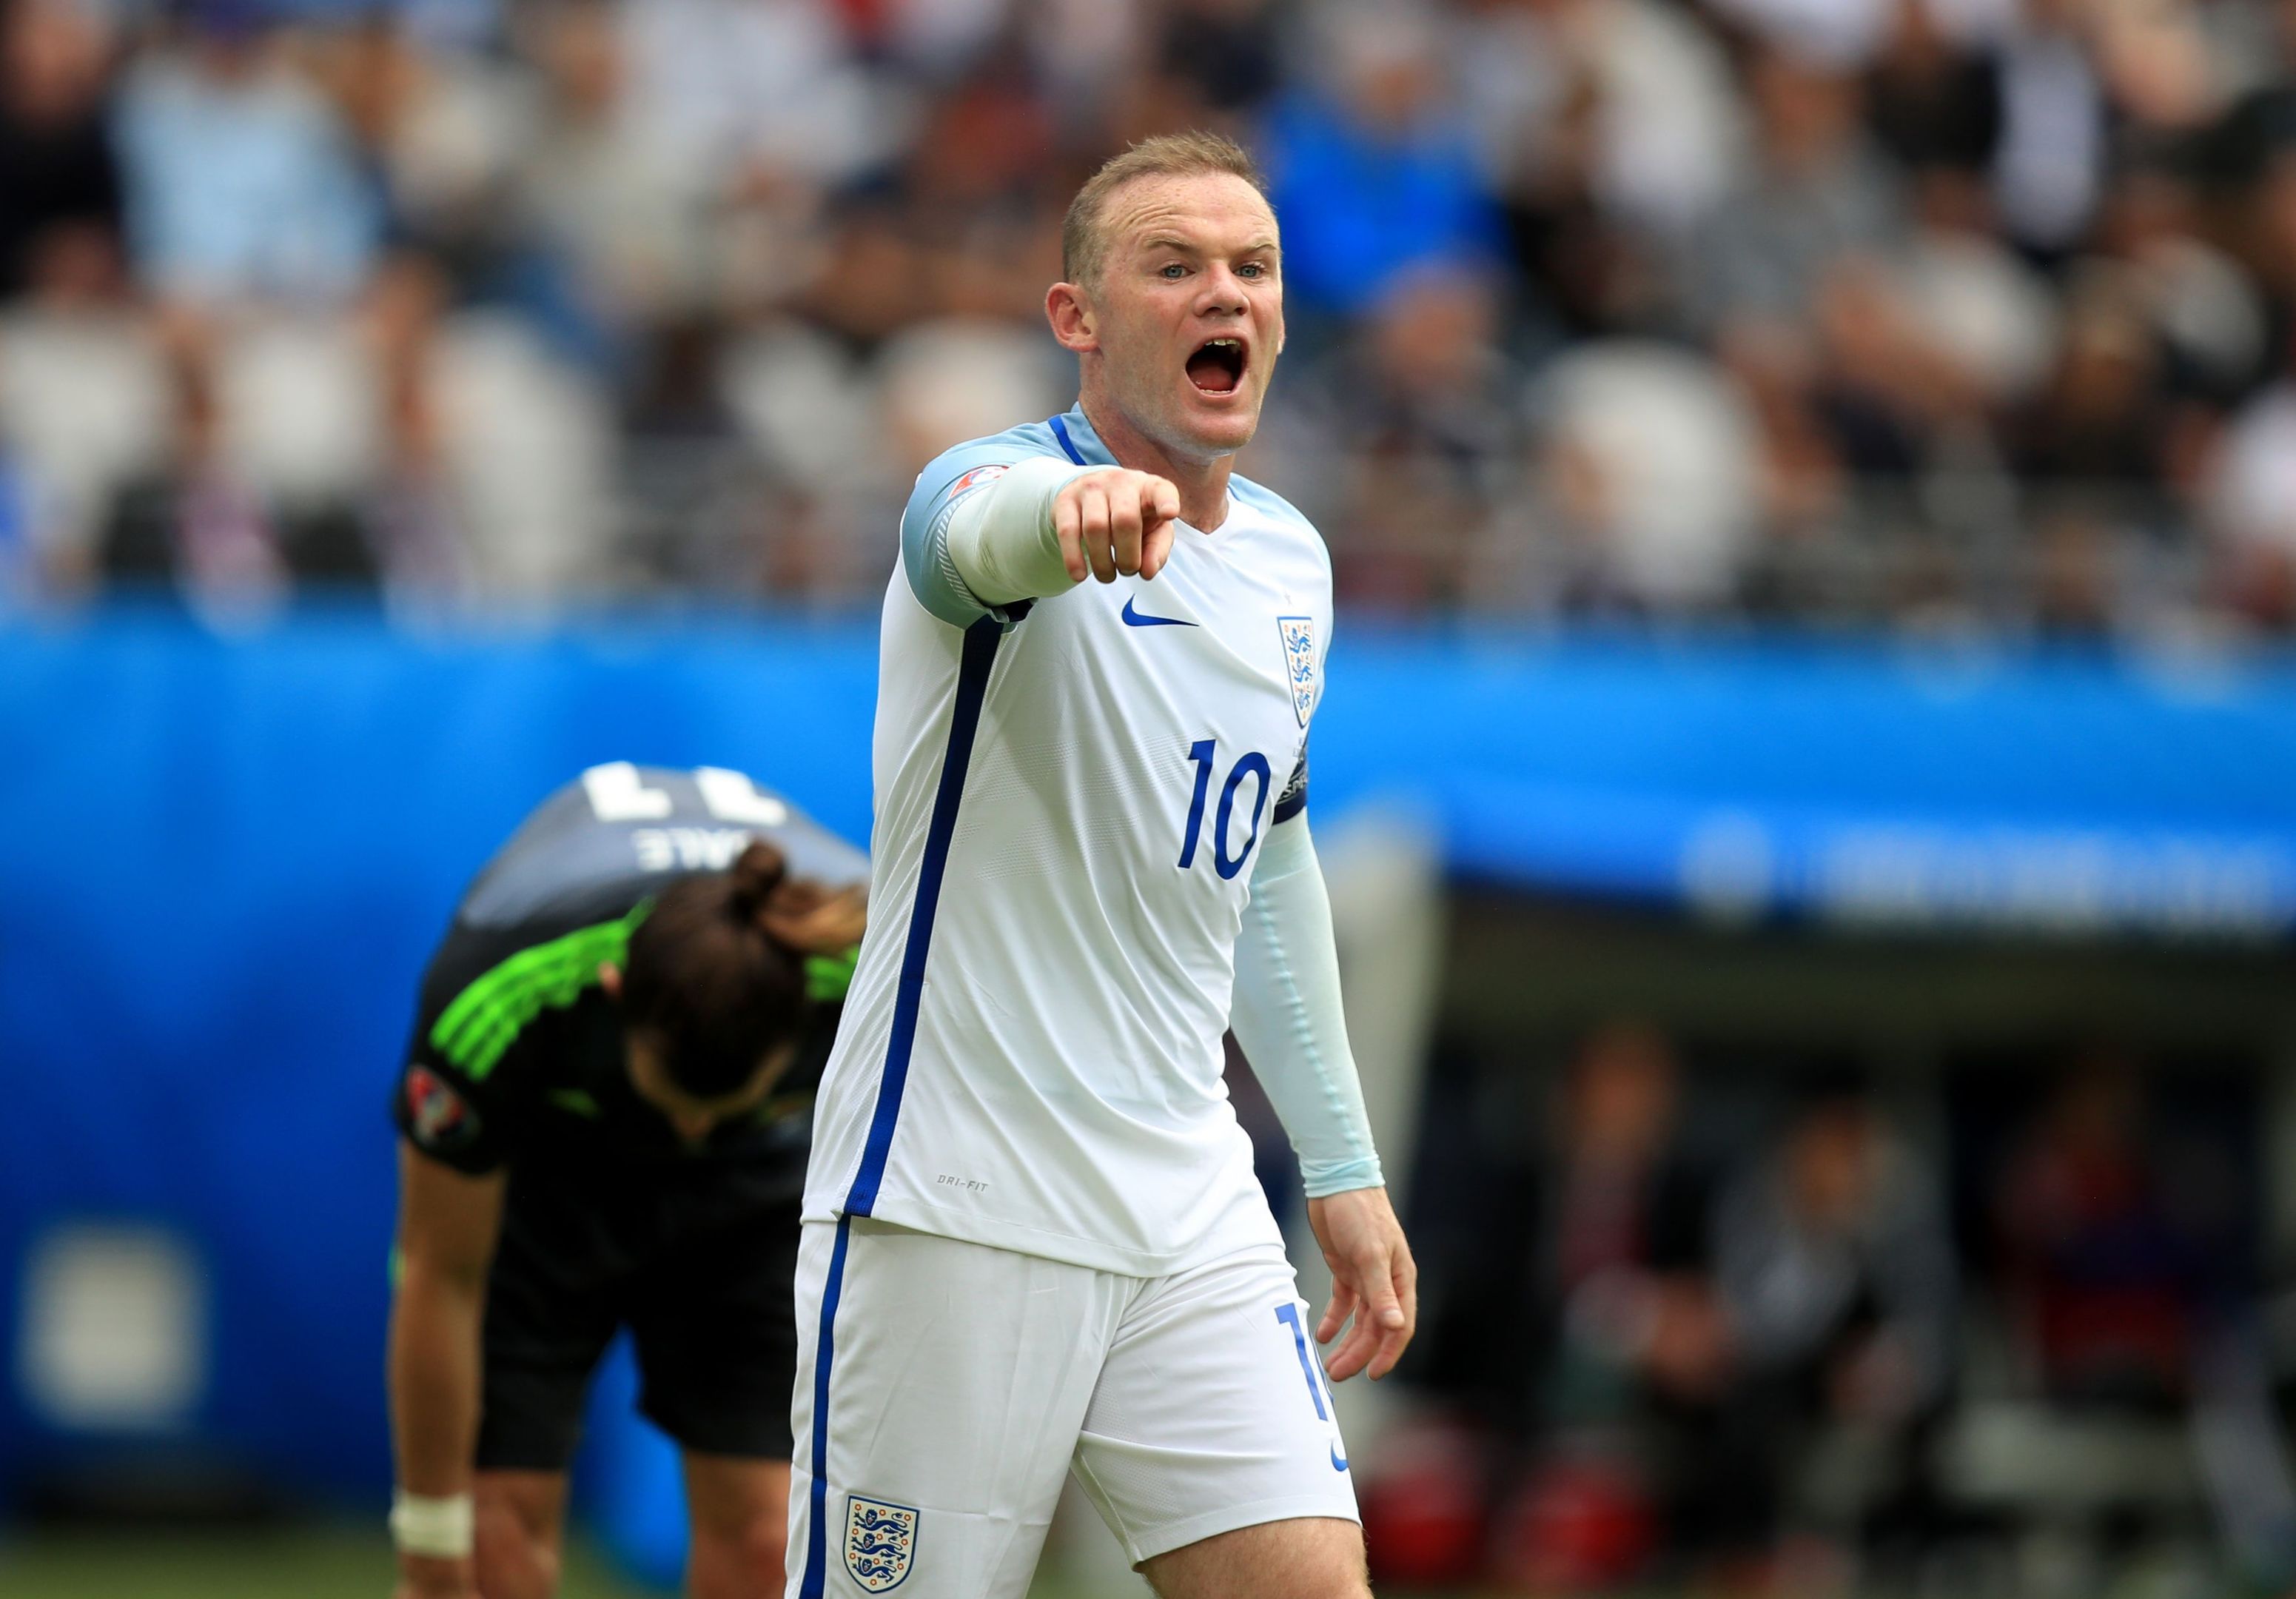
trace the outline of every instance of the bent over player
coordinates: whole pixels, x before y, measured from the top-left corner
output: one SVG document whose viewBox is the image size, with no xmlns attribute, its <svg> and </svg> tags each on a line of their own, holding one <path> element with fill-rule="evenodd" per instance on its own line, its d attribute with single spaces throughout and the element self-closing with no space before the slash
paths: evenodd
<svg viewBox="0 0 2296 1599">
<path fill-rule="evenodd" d="M 682 1446 L 692 1531 L 687 1586 L 696 1599 L 749 1599 L 778 1581 L 786 1522 L 789 1386 L 795 1347 L 790 1299 L 810 1103 L 863 926 L 866 858 L 740 774 L 718 767 L 676 773 L 619 763 L 594 767 L 543 803 L 472 884 L 424 980 L 418 1027 L 393 1103 L 402 1137 L 399 1263 L 388 1357 L 399 1488 L 392 1514 L 406 1599 L 545 1599 L 554 1592 L 565 1480 L 590 1371 L 619 1325 L 633 1329 L 643 1376 L 642 1408 Z"/>
<path fill-rule="evenodd" d="M 1026 1591 L 1063 1474 L 1071 1470 L 1153 1587 L 1170 1599 L 1353 1599 L 1368 1592 L 1349 1464 L 1315 1344 L 1354 1324 L 1330 1359 L 1330 1379 L 1390 1369 L 1414 1329 L 1414 1270 L 1382 1185 L 1343 1028 L 1330 908 L 1306 822 L 1307 747 L 1332 627 L 1330 562 L 1315 529 L 1276 495 L 1231 473 L 1232 455 L 1251 437 L 1283 335 L 1277 227 L 1247 156 L 1223 138 L 1153 139 L 1110 162 L 1077 196 L 1065 226 L 1065 278 L 1046 299 L 1054 334 L 1081 360 L 1081 403 L 1066 414 L 957 447 L 925 469 L 904 516 L 902 563 L 883 607 L 875 744 L 874 911 L 821 1097 L 800 1252 L 789 1594 L 801 1599 L 910 1589 L 931 1599 L 1015 1599 Z M 1304 1306 L 1222 1083 L 1222 1034 L 1231 1024 L 1300 1153 L 1312 1226 L 1337 1284 L 1318 1324 Z"/>
</svg>

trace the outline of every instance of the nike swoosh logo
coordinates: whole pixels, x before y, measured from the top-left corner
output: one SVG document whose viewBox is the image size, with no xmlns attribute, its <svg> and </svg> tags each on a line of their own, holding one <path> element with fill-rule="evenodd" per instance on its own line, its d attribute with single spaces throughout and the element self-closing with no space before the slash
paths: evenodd
<svg viewBox="0 0 2296 1599">
<path fill-rule="evenodd" d="M 1336 1445 L 1332 1445 L 1330 1448 L 1330 1459 L 1332 1469 L 1343 1472 L 1349 1471 L 1349 1461 L 1340 1454 Z"/>
<path fill-rule="evenodd" d="M 1121 619 L 1126 624 L 1135 627 L 1175 626 L 1199 626 L 1195 622 L 1180 619 L 1140 614 L 1135 608 L 1136 599 L 1128 597 L 1121 613 Z"/>
</svg>

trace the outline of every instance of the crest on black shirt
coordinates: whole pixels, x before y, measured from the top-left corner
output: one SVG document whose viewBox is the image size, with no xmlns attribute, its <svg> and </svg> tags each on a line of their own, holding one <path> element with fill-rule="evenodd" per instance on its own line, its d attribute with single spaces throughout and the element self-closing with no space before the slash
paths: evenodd
<svg viewBox="0 0 2296 1599">
<path fill-rule="evenodd" d="M 427 1067 L 418 1064 L 409 1067 L 405 1087 L 410 1132 L 417 1144 L 433 1151 L 449 1151 L 466 1145 L 477 1136 L 480 1127 L 478 1113 L 452 1085 Z"/>
</svg>

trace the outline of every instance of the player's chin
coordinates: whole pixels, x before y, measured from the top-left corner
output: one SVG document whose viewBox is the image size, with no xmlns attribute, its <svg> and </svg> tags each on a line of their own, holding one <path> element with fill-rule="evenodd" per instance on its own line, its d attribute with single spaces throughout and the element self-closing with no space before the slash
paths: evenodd
<svg viewBox="0 0 2296 1599">
<path fill-rule="evenodd" d="M 1260 396 L 1241 385 L 1235 390 L 1214 395 L 1197 390 L 1184 398 L 1179 421 L 1191 443 L 1208 455 L 1232 454 L 1248 444 L 1257 430 L 1260 411 Z"/>
</svg>

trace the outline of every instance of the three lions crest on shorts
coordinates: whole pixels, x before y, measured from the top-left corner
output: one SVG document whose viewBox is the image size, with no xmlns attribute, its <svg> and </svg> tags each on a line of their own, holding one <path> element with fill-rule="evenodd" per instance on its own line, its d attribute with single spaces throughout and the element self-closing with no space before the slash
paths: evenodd
<svg viewBox="0 0 2296 1599">
<path fill-rule="evenodd" d="M 910 1572 L 921 1513 L 915 1509 L 856 1496 L 849 1496 L 843 1557 L 849 1574 L 861 1587 L 872 1594 L 885 1592 L 898 1586 Z"/>
</svg>

